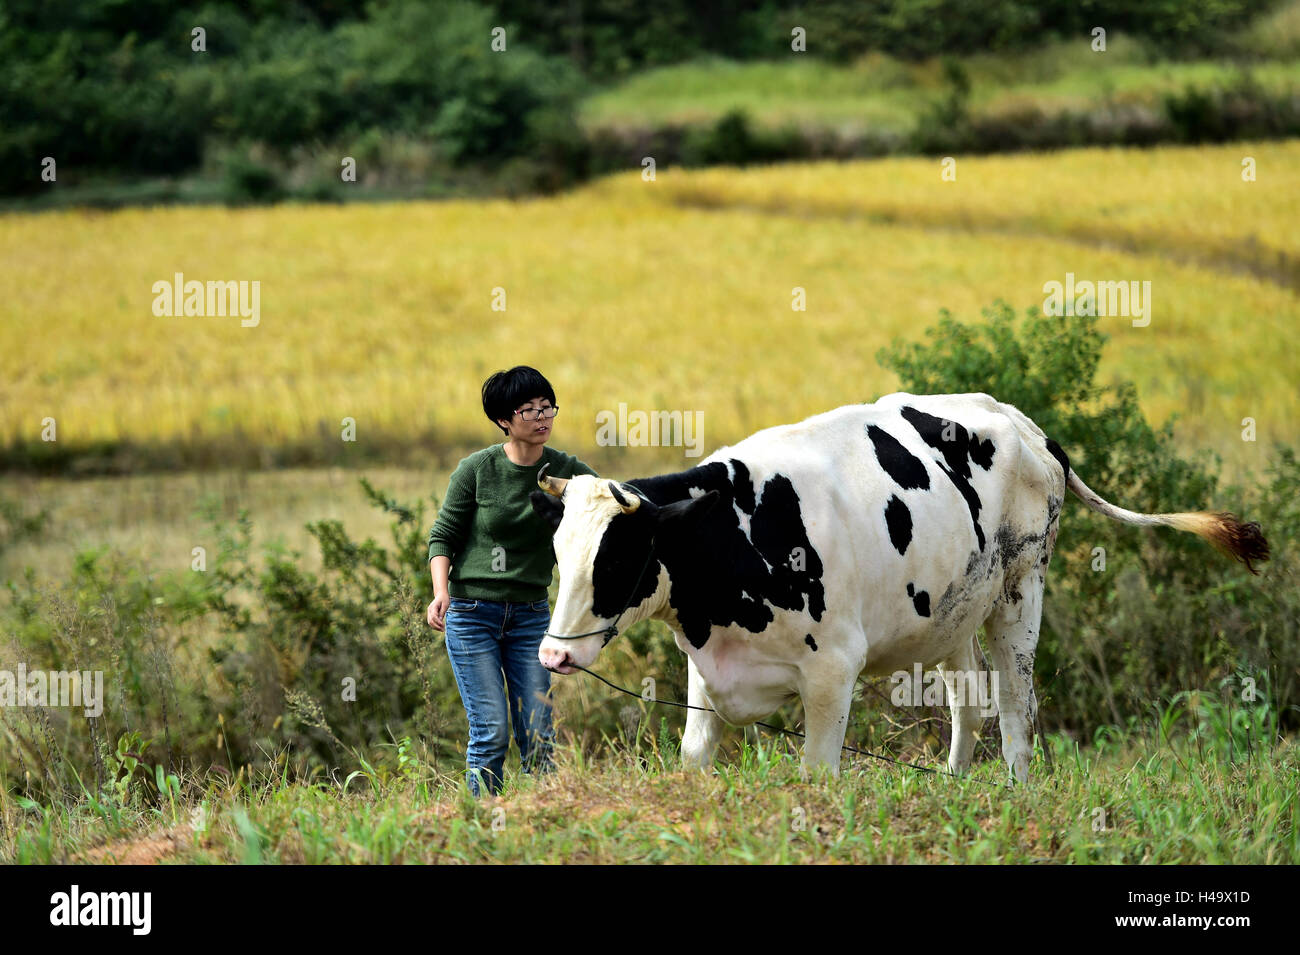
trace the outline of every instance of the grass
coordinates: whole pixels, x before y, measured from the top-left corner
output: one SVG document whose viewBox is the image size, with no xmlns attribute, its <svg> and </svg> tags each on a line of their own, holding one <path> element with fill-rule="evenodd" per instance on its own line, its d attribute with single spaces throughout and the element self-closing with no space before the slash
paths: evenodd
<svg viewBox="0 0 1300 955">
<path fill-rule="evenodd" d="M 194 546 L 214 547 L 195 504 L 211 498 L 223 520 L 232 521 L 246 508 L 254 523 L 255 551 L 276 539 L 304 554 L 302 566 L 315 572 L 320 567 L 320 555 L 305 527 L 308 521 L 340 520 L 360 538 L 384 539 L 388 526 L 383 514 L 367 504 L 358 490 L 358 478 L 363 475 L 401 500 L 427 499 L 431 492 L 444 493 L 449 472 L 393 468 L 348 469 L 277 469 L 263 472 L 221 471 L 78 479 L 12 476 L 0 482 L 0 489 L 11 500 L 21 501 L 27 513 L 49 512 L 41 533 L 24 537 L 0 550 L 0 580 L 19 579 L 27 567 L 41 580 L 55 581 L 65 578 L 76 553 L 89 545 L 117 552 L 155 573 L 189 568 Z"/>
<path fill-rule="evenodd" d="M 518 776 L 513 752 L 504 796 L 476 804 L 458 785 L 465 731 L 463 715 L 420 740 L 400 739 L 336 753 L 335 763 L 359 771 L 293 773 L 301 755 L 283 746 L 237 766 L 218 742 L 215 766 L 188 759 L 174 774 L 155 766 L 183 737 L 125 746 L 145 754 L 139 768 L 114 766 L 109 737 L 107 786 L 93 797 L 79 788 L 37 802 L 12 793 L 58 790 L 22 785 L 23 756 L 0 761 L 0 861 L 19 863 L 190 863 L 741 862 L 1293 864 L 1300 858 L 1294 781 L 1299 759 L 1294 740 L 1276 740 L 1277 719 L 1208 693 L 1183 693 L 1156 713 L 1156 722 L 1124 733 L 1105 728 L 1081 748 L 1065 736 L 1048 736 L 1051 767 L 1040 750 L 1027 787 L 1003 788 L 1005 767 L 996 756 L 977 762 L 972 779 L 960 781 L 848 756 L 840 780 L 802 780 L 790 740 L 760 737 L 756 746 L 729 729 L 716 775 L 679 771 L 675 728 L 681 713 L 629 703 L 592 679 L 576 677 L 560 680 L 555 700 L 562 738 L 556 774 L 539 779 Z M 189 543 L 180 529 L 172 546 L 164 532 L 190 498 L 224 490 L 226 503 L 246 505 L 277 534 L 323 497 L 354 530 L 365 521 L 341 504 L 360 495 L 335 494 L 337 475 L 290 473 L 247 476 L 211 475 L 79 482 L 78 498 L 58 510 L 50 531 L 57 540 L 101 540 L 113 521 L 132 521 L 147 546 L 158 531 L 159 557 L 186 558 Z M 850 740 L 935 769 L 944 767 L 939 734 L 896 733 L 898 714 L 873 714 L 866 694 L 855 708 Z M 47 743 L 53 780 L 72 780 L 59 724 L 28 708 L 9 715 Z M 601 670 L 630 687 L 646 669 L 674 682 L 635 651 L 628 637 L 608 647 Z M 202 680 L 207 633 L 180 633 Z M 233 734 L 249 713 L 236 709 L 211 735 Z M 419 472 L 383 476 L 398 487 L 422 488 Z M 976 753 L 997 754 L 997 733 L 990 723 Z M 161 504 L 155 530 L 142 516 L 151 500 Z M 44 500 L 74 482 L 41 482 Z M 130 638 L 137 656 L 154 644 L 140 637 Z M 601 734 L 613 711 L 623 731 Z M 164 696 L 183 700 L 188 677 Z M 190 666 L 176 653 L 166 672 Z M 58 541 L 40 552 L 56 558 Z"/>
<path fill-rule="evenodd" d="M 492 371 L 522 362 L 540 366 L 560 391 L 555 443 L 621 475 L 630 467 L 626 448 L 597 446 L 595 415 L 619 407 L 702 411 L 704 453 L 754 431 L 893 390 L 898 382 L 874 362 L 875 350 L 897 335 L 911 336 L 945 307 L 968 319 L 999 296 L 1018 306 L 1042 303 L 1044 283 L 1075 276 L 1152 281 L 1153 309 L 1149 328 L 1112 318 L 1102 325 L 1113 337 L 1101 374 L 1135 381 L 1149 418 L 1181 412 L 1180 434 L 1190 446 L 1216 448 L 1234 465 L 1259 470 L 1257 447 L 1297 436 L 1299 353 L 1280 347 L 1296 324 L 1297 199 L 1283 172 L 1300 162 L 1300 141 L 1138 151 L 1094 149 L 1045 155 L 960 159 L 956 183 L 941 183 L 937 162 L 915 159 L 690 172 L 665 169 L 653 184 L 635 174 L 610 177 L 571 195 L 543 200 L 225 209 L 196 207 L 0 216 L 0 269 L 13 294 L 0 303 L 0 437 L 7 465 L 140 471 L 160 467 L 356 463 L 414 455 L 453 464 L 457 453 L 496 440 L 479 407 L 479 384 Z M 236 318 L 162 318 L 152 315 L 153 283 L 180 272 L 194 279 L 261 281 L 262 323 L 245 329 Z M 633 472 L 692 465 L 681 448 L 643 448 Z M 1260 443 L 1240 441 L 1241 420 L 1257 420 Z M 1258 162 L 1259 181 L 1240 181 L 1244 155 Z M 807 290 L 807 312 L 791 311 L 794 287 Z M 57 422 L 57 442 L 40 440 L 47 417 Z M 506 290 L 506 311 L 492 311 L 494 288 Z M 344 418 L 356 421 L 356 442 L 342 440 Z"/>
<path fill-rule="evenodd" d="M 679 770 L 674 753 L 643 733 L 633 745 L 608 745 L 595 757 L 572 745 L 559 747 L 556 771 L 542 778 L 509 777 L 504 795 L 476 803 L 453 778 L 432 773 L 415 759 L 396 772 L 373 770 L 341 779 L 288 780 L 272 766 L 223 777 L 177 779 L 123 807 L 86 798 L 50 806 L 1 797 L 0 856 L 11 862 L 318 863 L 657 863 L 913 863 L 1294 864 L 1300 854 L 1300 805 L 1294 789 L 1298 750 L 1288 743 L 1234 762 L 1181 742 L 1156 746 L 1131 738 L 1083 752 L 1062 737 L 1049 737 L 1056 770 L 1047 775 L 1040 755 L 1028 786 L 1002 787 L 1000 762 L 979 764 L 967 780 L 931 776 L 878 764 L 846 764 L 841 778 L 803 780 L 784 742 L 744 745 L 711 774 Z"/>
<path fill-rule="evenodd" d="M 911 128 L 916 108 L 925 99 L 909 69 L 884 56 L 873 55 L 852 66 L 837 66 L 823 61 L 793 57 L 791 62 L 741 62 L 713 59 L 645 71 L 619 85 L 591 96 L 583 104 L 581 118 L 586 128 L 640 128 L 676 123 L 693 124 L 709 122 L 734 109 L 745 109 L 759 125 L 773 127 L 789 124 L 805 127 L 868 127 L 901 133 Z"/>
<path fill-rule="evenodd" d="M 1246 143 L 1195 150 L 1086 149 L 1055 154 L 958 158 L 955 181 L 939 184 L 939 163 L 912 159 L 884 159 L 867 163 L 814 163 L 743 170 L 711 169 L 667 178 L 662 188 L 675 203 L 711 208 L 741 207 L 808 218 L 837 217 L 947 229 L 1054 238 L 1203 264 L 1208 268 L 1251 273 L 1291 288 L 1300 288 L 1300 199 L 1262 180 L 1262 176 L 1282 176 L 1300 160 L 1300 148 L 1295 141 L 1279 144 Z M 1241 179 L 1244 157 L 1256 159 L 1257 182 Z"/>
<path fill-rule="evenodd" d="M 732 109 L 744 109 L 760 127 L 794 126 L 805 130 L 834 129 L 847 136 L 869 132 L 899 136 L 910 131 L 919 112 L 943 91 L 944 79 L 939 58 L 911 62 L 873 51 L 851 64 L 837 64 L 792 53 L 783 61 L 748 62 L 708 59 L 645 71 L 614 87 L 595 93 L 582 104 L 581 119 L 587 129 L 642 129 L 674 124 L 692 125 L 712 122 Z M 1300 3 L 1293 3 L 1268 17 L 1271 29 L 1260 24 L 1237 40 L 1243 57 L 1184 61 L 1162 60 L 1127 36 L 1110 34 L 1105 52 L 1093 52 L 1089 36 L 1072 42 L 1056 41 L 1016 53 L 982 54 L 958 58 L 971 80 L 971 104 L 975 115 L 993 115 L 1032 106 L 1048 114 L 1108 104 L 1159 108 L 1161 96 L 1190 86 L 1230 86 L 1246 66 L 1260 86 L 1271 91 L 1294 87 L 1300 79 Z"/>
</svg>

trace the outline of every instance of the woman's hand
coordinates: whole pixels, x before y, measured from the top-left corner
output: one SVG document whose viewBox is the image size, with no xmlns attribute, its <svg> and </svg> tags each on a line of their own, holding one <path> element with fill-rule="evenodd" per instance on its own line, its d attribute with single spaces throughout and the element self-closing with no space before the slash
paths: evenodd
<svg viewBox="0 0 1300 955">
<path fill-rule="evenodd" d="M 445 613 L 450 601 L 449 595 L 445 593 L 437 596 L 429 605 L 427 613 L 427 620 L 431 628 L 445 632 Z"/>
</svg>

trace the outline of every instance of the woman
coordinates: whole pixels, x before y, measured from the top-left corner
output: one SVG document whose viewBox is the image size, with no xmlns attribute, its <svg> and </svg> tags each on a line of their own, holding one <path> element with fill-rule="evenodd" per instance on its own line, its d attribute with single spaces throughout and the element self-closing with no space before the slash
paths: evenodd
<svg viewBox="0 0 1300 955">
<path fill-rule="evenodd" d="M 549 625 L 548 590 L 555 564 L 551 526 L 534 512 L 528 495 L 537 488 L 536 475 L 545 463 L 551 476 L 566 478 L 596 472 L 571 455 L 546 446 L 558 408 L 552 387 L 536 369 L 521 365 L 492 375 L 482 387 L 483 410 L 508 439 L 463 458 L 451 475 L 445 499 L 429 535 L 429 558 L 435 596 L 427 611 L 429 625 L 445 632 L 445 643 L 469 722 L 467 782 L 474 795 L 499 793 L 509 741 L 507 709 L 525 773 L 549 769 L 553 737 L 550 698 L 550 673 L 538 660 L 538 648 Z"/>
</svg>

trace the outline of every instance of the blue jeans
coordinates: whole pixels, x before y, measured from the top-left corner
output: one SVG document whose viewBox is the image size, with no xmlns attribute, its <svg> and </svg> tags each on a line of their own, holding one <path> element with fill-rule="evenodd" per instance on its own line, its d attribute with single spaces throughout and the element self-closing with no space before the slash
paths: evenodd
<svg viewBox="0 0 1300 955">
<path fill-rule="evenodd" d="M 470 790 L 478 797 L 481 784 L 491 795 L 501 791 L 504 762 L 509 747 L 508 710 L 524 773 L 549 770 L 554 736 L 551 713 L 550 672 L 539 663 L 538 649 L 551 620 L 547 601 L 513 602 L 452 598 L 445 615 L 445 643 L 468 719 L 467 780 Z"/>
</svg>

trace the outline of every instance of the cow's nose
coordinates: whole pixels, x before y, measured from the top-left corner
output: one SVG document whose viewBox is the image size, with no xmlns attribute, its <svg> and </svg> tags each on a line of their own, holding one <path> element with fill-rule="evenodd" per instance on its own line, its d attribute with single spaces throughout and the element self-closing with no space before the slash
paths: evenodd
<svg viewBox="0 0 1300 955">
<path fill-rule="evenodd" d="M 546 669 L 556 670 L 573 664 L 567 649 L 560 648 L 542 647 L 539 651 L 539 660 Z"/>
</svg>

